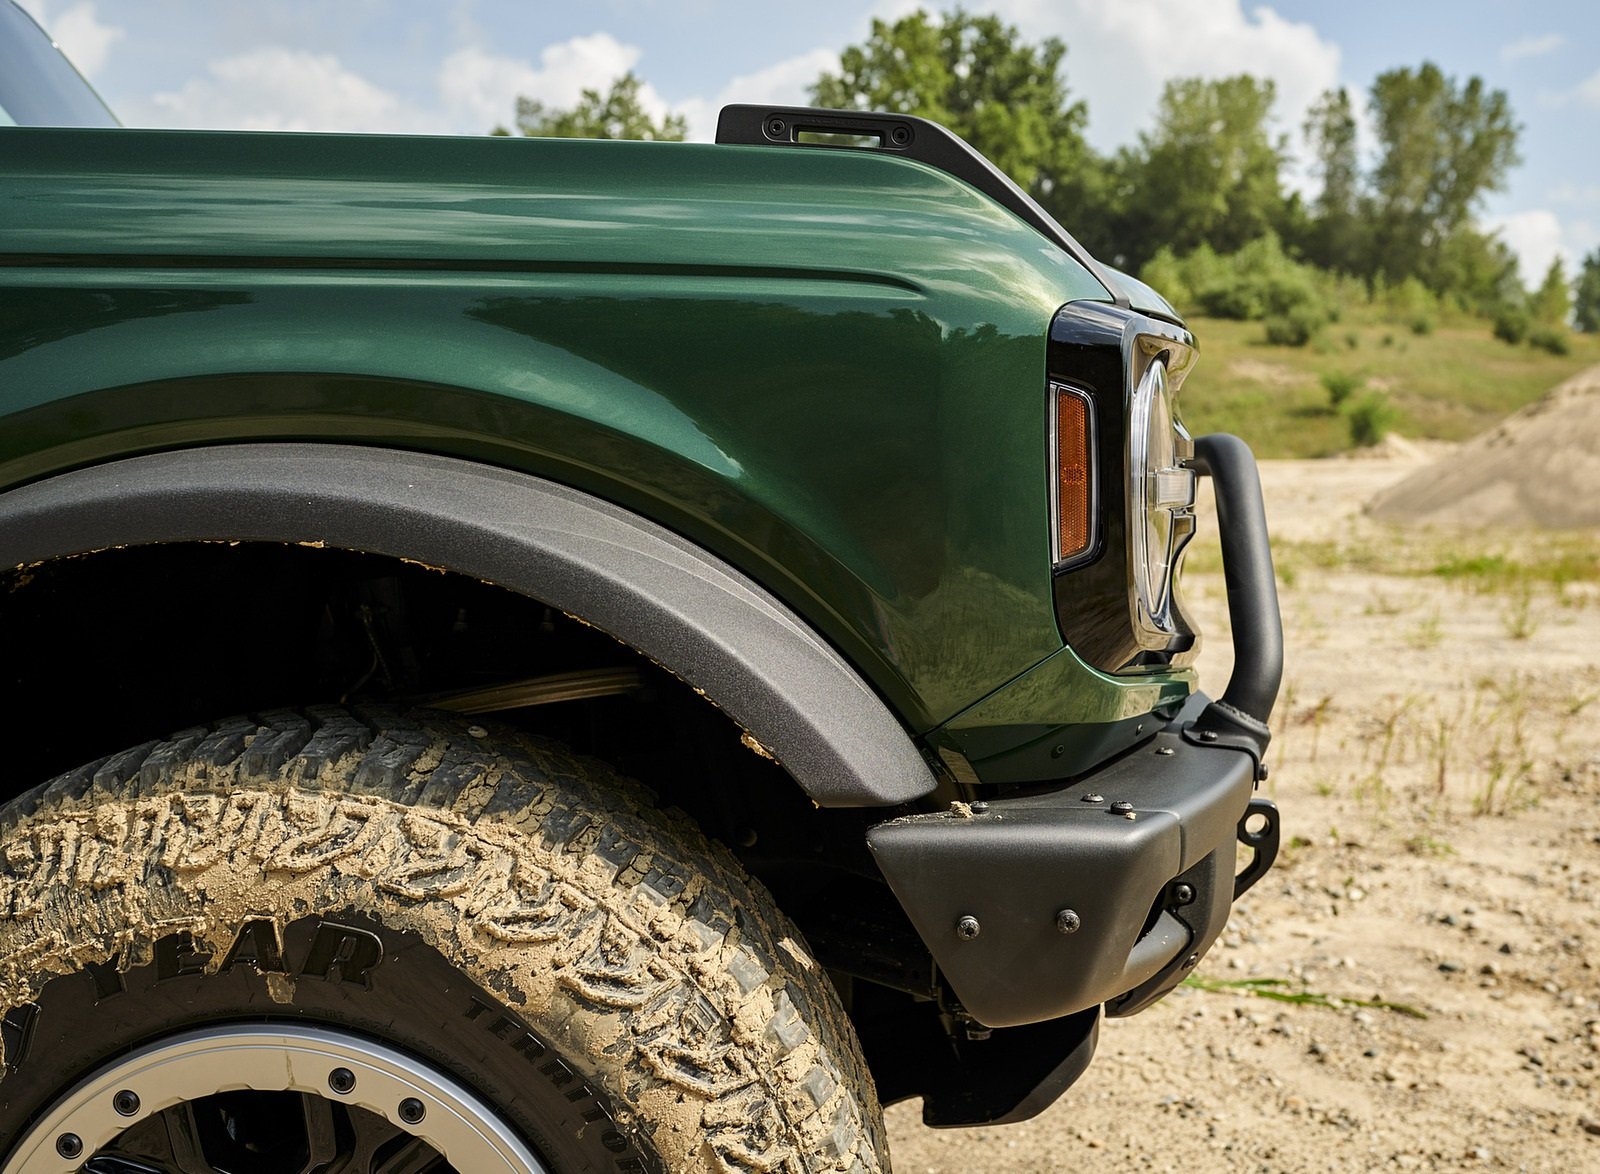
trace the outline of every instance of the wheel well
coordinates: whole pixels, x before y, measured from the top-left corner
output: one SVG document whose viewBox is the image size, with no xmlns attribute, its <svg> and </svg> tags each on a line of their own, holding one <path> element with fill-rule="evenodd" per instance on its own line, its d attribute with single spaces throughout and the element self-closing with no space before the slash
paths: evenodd
<svg viewBox="0 0 1600 1174">
<path fill-rule="evenodd" d="M 322 702 L 441 705 L 554 737 L 649 781 L 674 802 L 695 792 L 717 796 L 737 823 L 736 798 L 754 792 L 797 790 L 784 769 L 750 749 L 737 725 L 698 693 L 628 646 L 544 603 L 461 574 L 439 571 L 399 558 L 298 544 L 259 542 L 187 542 L 106 550 L 11 571 L 0 580 L 0 631 L 9 656 L 0 696 L 14 728 L 25 731 L 6 796 L 94 757 L 224 714 Z M 533 703 L 495 710 L 496 701 L 474 698 L 493 685 L 572 676 L 595 679 L 594 696 L 549 701 L 537 687 L 520 691 Z"/>
<path fill-rule="evenodd" d="M 932 795 L 938 782 L 902 722 L 851 664 L 782 601 L 719 557 L 646 517 L 555 482 L 470 461 L 405 451 L 326 444 L 281 443 L 173 450 L 75 470 L 0 494 L 0 566 L 29 567 L 77 554 L 130 547 L 243 540 L 379 553 L 455 571 L 578 615 L 657 661 L 713 700 L 781 760 L 809 797 L 823 807 L 893 807 Z"/>
<path fill-rule="evenodd" d="M 259 542 L 187 542 L 115 549 L 55 560 L 0 575 L 0 646 L 7 649 L 0 704 L 15 731 L 13 766 L 0 801 L 89 760 L 222 716 L 318 703 L 455 705 L 492 687 L 547 679 L 609 682 L 616 691 L 489 712 L 480 719 L 547 736 L 614 765 L 693 817 L 709 835 L 724 842 L 779 895 L 788 913 L 823 938 L 877 910 L 902 933 L 913 957 L 927 957 L 869 857 L 864 829 L 889 814 L 879 809 L 819 809 L 791 776 L 706 697 L 626 645 L 548 604 L 462 574 L 443 572 L 398 558 L 299 544 Z M 536 687 L 519 691 L 536 699 L 553 691 Z"/>
</svg>

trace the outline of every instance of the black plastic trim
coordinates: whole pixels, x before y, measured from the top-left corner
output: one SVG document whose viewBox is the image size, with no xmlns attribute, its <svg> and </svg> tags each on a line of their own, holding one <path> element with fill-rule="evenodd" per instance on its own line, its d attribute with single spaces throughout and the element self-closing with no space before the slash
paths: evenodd
<svg viewBox="0 0 1600 1174">
<path fill-rule="evenodd" d="M 948 811 L 905 816 L 871 827 L 867 842 L 884 876 L 967 1013 L 991 1028 L 1018 1026 L 1079 1012 L 1157 980 L 1206 946 L 1195 934 L 1220 931 L 1232 887 L 1225 883 L 1219 918 L 1198 923 L 1179 911 L 1156 908 L 1175 880 L 1210 860 L 1231 859 L 1237 826 L 1254 788 L 1254 761 L 1248 753 L 1231 747 L 1189 744 L 1182 728 L 1211 702 L 1196 693 L 1175 721 L 1151 740 L 1083 779 L 991 801 L 970 816 Z M 1070 929 L 1060 928 L 1063 909 L 1074 914 Z"/>
<path fill-rule="evenodd" d="M 801 147 L 812 149 L 874 150 L 906 157 L 938 169 L 970 185 L 1009 210 L 1083 266 L 1105 288 L 1112 302 L 1125 309 L 1130 305 L 1125 288 L 1037 202 L 972 146 L 944 126 L 918 117 L 871 112 L 733 104 L 721 108 L 715 142 L 720 144 Z M 876 139 L 876 147 L 836 146 L 803 142 L 798 136 L 806 132 Z"/>
<path fill-rule="evenodd" d="M 954 1069 L 953 1078 L 940 1081 L 940 1067 L 933 1067 L 922 1094 L 923 1124 L 936 1128 L 968 1127 L 981 1124 L 1012 1124 L 1035 1117 L 1059 1098 L 1087 1069 L 1098 1044 L 1100 1008 L 1092 1008 L 1074 1015 L 1035 1025 L 994 1031 L 985 1039 L 961 1041 L 955 1063 L 943 1066 Z"/>
<path fill-rule="evenodd" d="M 830 807 L 889 806 L 910 802 L 935 790 L 935 778 L 905 729 L 855 670 L 784 604 L 726 563 L 668 530 L 601 499 L 522 473 L 432 455 L 329 444 L 256 444 L 192 449 L 138 457 L 63 474 L 0 495 L 0 566 L 24 566 L 107 548 L 187 541 L 255 541 L 309 543 L 399 557 L 495 583 L 570 613 L 628 644 L 706 694 L 780 761 L 817 805 Z"/>
</svg>

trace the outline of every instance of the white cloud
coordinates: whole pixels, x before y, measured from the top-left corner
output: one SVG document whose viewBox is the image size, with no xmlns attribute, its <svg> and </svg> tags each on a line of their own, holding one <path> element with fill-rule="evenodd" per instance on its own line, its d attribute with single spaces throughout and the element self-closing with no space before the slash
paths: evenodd
<svg viewBox="0 0 1600 1174">
<path fill-rule="evenodd" d="M 1554 202 L 1577 205 L 1593 205 L 1600 206 L 1600 184 L 1588 184 L 1580 185 L 1566 180 L 1548 191 L 1548 198 Z"/>
<path fill-rule="evenodd" d="M 1541 56 L 1555 51 L 1565 45 L 1567 38 L 1558 32 L 1539 35 L 1530 35 L 1502 47 L 1500 54 L 1501 59 L 1508 62 Z"/>
<path fill-rule="evenodd" d="M 1532 289 L 1542 281 L 1553 259 L 1559 255 L 1565 259 L 1570 273 L 1575 251 L 1567 244 L 1562 223 L 1555 213 L 1545 209 L 1532 209 L 1486 219 L 1486 228 L 1498 234 L 1517 256 L 1519 276 L 1524 284 Z"/>
<path fill-rule="evenodd" d="M 823 72 L 838 70 L 839 54 L 833 50 L 819 48 L 784 60 L 751 74 L 735 77 L 712 99 L 695 98 L 683 103 L 681 109 L 688 119 L 690 140 L 710 142 L 714 139 L 718 114 L 724 105 L 735 103 L 790 105 L 809 104 L 807 89 Z"/>
<path fill-rule="evenodd" d="M 1582 103 L 1591 107 L 1600 108 L 1600 71 L 1597 71 L 1577 86 L 1573 95 Z"/>
<path fill-rule="evenodd" d="M 1600 110 L 1600 71 L 1597 71 L 1571 89 L 1562 91 L 1542 90 L 1538 96 L 1539 103 L 1547 107 L 1560 108 L 1576 102 Z"/>
<path fill-rule="evenodd" d="M 1216 78 L 1246 73 L 1273 80 L 1277 91 L 1276 113 L 1281 128 L 1296 134 L 1306 109 L 1325 90 L 1339 83 L 1340 50 L 1308 23 L 1287 20 L 1268 7 L 1256 7 L 1246 14 L 1239 0 L 1146 0 L 1109 3 L 1104 0 L 1001 0 L 995 7 L 1031 41 L 1050 34 L 1062 38 L 1069 47 L 1064 72 L 1075 97 L 1087 100 L 1090 113 L 1090 139 L 1103 151 L 1131 142 L 1139 129 L 1148 125 L 1165 81 L 1180 76 Z"/>
<path fill-rule="evenodd" d="M 93 80 L 105 64 L 112 46 L 125 35 L 125 28 L 102 23 L 99 19 L 96 4 L 90 0 L 72 4 L 58 12 L 40 0 L 23 0 L 22 6 L 49 34 L 84 76 Z"/>
<path fill-rule="evenodd" d="M 549 46 L 542 51 L 537 65 L 523 59 L 499 56 L 477 47 L 462 48 L 446 57 L 440 69 L 439 88 L 448 116 L 459 133 L 487 133 L 494 125 L 509 125 L 514 117 L 516 97 L 523 96 L 557 108 L 575 106 L 585 88 L 605 92 L 614 80 L 633 69 L 641 57 L 641 50 L 600 31 Z M 640 103 L 655 119 L 664 116 L 671 108 L 649 84 L 643 84 L 640 91 Z"/>
<path fill-rule="evenodd" d="M 133 111 L 133 121 L 146 125 L 182 128 L 409 133 L 441 133 L 445 128 L 438 119 L 403 103 L 397 96 L 342 66 L 334 55 L 266 46 L 208 63 L 206 76 L 191 79 L 178 90 L 155 94 L 147 111 Z"/>
</svg>

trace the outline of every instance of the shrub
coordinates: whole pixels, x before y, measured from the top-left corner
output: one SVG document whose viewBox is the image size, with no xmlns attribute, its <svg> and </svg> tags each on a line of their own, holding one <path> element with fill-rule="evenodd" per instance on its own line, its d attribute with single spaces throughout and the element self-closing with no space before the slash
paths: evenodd
<svg viewBox="0 0 1600 1174">
<path fill-rule="evenodd" d="M 1363 387 L 1365 382 L 1364 378 L 1354 373 L 1338 371 L 1323 372 L 1320 378 L 1321 384 L 1328 393 L 1330 406 L 1337 409 L 1348 400 L 1353 393 Z"/>
<path fill-rule="evenodd" d="M 1360 339 L 1358 334 L 1353 331 L 1345 333 L 1344 340 L 1347 348 L 1351 350 L 1359 349 Z"/>
<path fill-rule="evenodd" d="M 1528 341 L 1531 346 L 1557 356 L 1566 356 L 1570 350 L 1570 343 L 1566 330 L 1555 327 L 1541 327 L 1531 331 L 1528 336 Z"/>
<path fill-rule="evenodd" d="M 1352 442 L 1359 447 L 1368 447 L 1377 444 L 1385 437 L 1395 421 L 1396 413 L 1386 396 L 1376 391 L 1369 391 L 1359 399 L 1350 403 L 1345 412 Z"/>
<path fill-rule="evenodd" d="M 1185 277 L 1184 264 L 1178 259 L 1169 246 L 1164 245 L 1157 252 L 1140 270 L 1139 279 L 1157 291 L 1182 312 L 1191 312 L 1196 306 L 1195 296 Z"/>
<path fill-rule="evenodd" d="M 1419 336 L 1424 336 L 1432 333 L 1434 326 L 1433 318 L 1425 313 L 1416 317 L 1411 321 L 1410 326 L 1412 333 Z"/>
<path fill-rule="evenodd" d="M 1315 307 L 1302 305 L 1294 307 L 1288 311 L 1271 315 L 1265 319 L 1265 333 L 1267 342 L 1274 345 L 1301 347 L 1309 343 L 1326 320 L 1322 311 Z"/>
<path fill-rule="evenodd" d="M 1266 320 L 1270 317 L 1315 314 L 1317 327 L 1335 316 L 1327 293 L 1336 287 L 1333 279 L 1285 255 L 1277 236 L 1269 233 L 1228 255 L 1220 255 L 1205 244 L 1181 259 L 1163 248 L 1142 270 L 1139 277 L 1188 309 L 1212 316 L 1240 320 Z"/>
<path fill-rule="evenodd" d="M 1386 317 L 1395 322 L 1415 323 L 1418 319 L 1430 316 L 1438 307 L 1438 299 L 1430 289 L 1414 276 L 1409 276 L 1399 283 L 1382 289 L 1381 295 Z"/>
<path fill-rule="evenodd" d="M 1497 311 L 1494 319 L 1493 332 L 1495 337 L 1511 345 L 1518 345 L 1527 337 L 1532 323 L 1526 310 L 1520 307 L 1508 306 Z"/>
</svg>

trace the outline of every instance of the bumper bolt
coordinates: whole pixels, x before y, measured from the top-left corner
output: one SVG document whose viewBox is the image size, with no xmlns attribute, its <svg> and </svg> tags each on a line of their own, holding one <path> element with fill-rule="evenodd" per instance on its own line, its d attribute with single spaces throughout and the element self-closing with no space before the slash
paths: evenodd
<svg viewBox="0 0 1600 1174">
<path fill-rule="evenodd" d="M 973 814 L 983 814 L 987 812 L 989 808 L 989 804 L 985 801 L 978 800 L 971 803 L 970 807 Z"/>
<path fill-rule="evenodd" d="M 1173 898 L 1176 905 L 1189 905 L 1195 900 L 1195 892 L 1193 886 L 1185 882 L 1176 886 L 1173 891 Z"/>
<path fill-rule="evenodd" d="M 120 1116 L 131 1117 L 138 1113 L 141 1103 L 140 1098 L 131 1090 L 124 1090 L 118 1092 L 113 1096 L 112 1103 L 115 1110 Z"/>
<path fill-rule="evenodd" d="M 425 1115 L 425 1106 L 421 1101 L 415 1098 L 406 1098 L 399 1102 L 398 1114 L 402 1122 L 413 1125 L 420 1123 Z"/>
<path fill-rule="evenodd" d="M 1111 804 L 1109 809 L 1112 813 L 1125 815 L 1133 812 L 1134 808 L 1131 802 L 1127 801 L 1116 801 Z"/>
<path fill-rule="evenodd" d="M 1080 797 L 1082 802 L 1098 804 L 1104 802 L 1104 797 L 1096 793 L 1088 793 Z"/>
<path fill-rule="evenodd" d="M 1174 748 L 1170 746 L 1163 746 L 1156 749 L 1155 753 L 1160 756 L 1171 756 L 1175 754 Z"/>
<path fill-rule="evenodd" d="M 1200 738 L 1203 742 L 1212 743 L 1218 741 L 1218 735 L 1215 731 L 1209 730 L 1205 730 L 1200 733 Z"/>
<path fill-rule="evenodd" d="M 964 915 L 958 921 L 955 927 L 957 935 L 963 940 L 972 940 L 979 936 L 981 927 L 977 918 L 970 915 Z"/>
<path fill-rule="evenodd" d="M 68 1132 L 60 1135 L 57 1139 L 55 1147 L 60 1156 L 69 1160 L 78 1158 L 83 1153 L 83 1142 L 77 1134 Z"/>
<path fill-rule="evenodd" d="M 1198 963 L 1200 955 L 1197 952 L 1188 956 L 1183 963 L 1183 968 L 1188 969 L 1192 968 Z"/>
<path fill-rule="evenodd" d="M 1081 917 L 1073 909 L 1067 908 L 1059 911 L 1056 916 L 1056 926 L 1059 932 L 1065 935 L 1076 933 L 1081 927 Z"/>
<path fill-rule="evenodd" d="M 353 1072 L 347 1068 L 339 1067 L 331 1071 L 328 1078 L 328 1083 L 331 1090 L 339 1094 L 346 1094 L 353 1090 L 357 1081 Z"/>
</svg>

